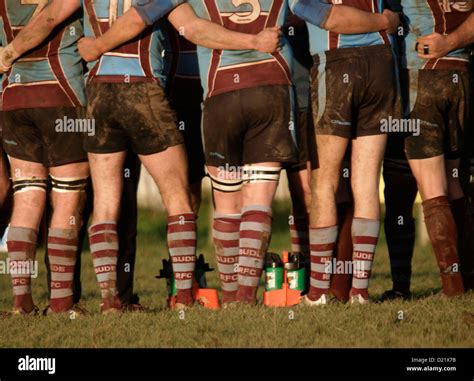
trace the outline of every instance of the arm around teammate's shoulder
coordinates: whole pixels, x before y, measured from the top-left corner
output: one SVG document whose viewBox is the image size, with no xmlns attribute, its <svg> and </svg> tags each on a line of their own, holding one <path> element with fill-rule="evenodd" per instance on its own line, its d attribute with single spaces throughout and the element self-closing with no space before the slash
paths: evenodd
<svg viewBox="0 0 474 381">
<path fill-rule="evenodd" d="M 341 5 L 332 5 L 323 0 L 290 0 L 290 8 L 297 16 L 310 23 L 333 32 L 343 34 L 355 34 L 373 32 L 385 30 L 390 33 L 394 33 L 399 24 L 399 18 L 397 14 L 388 10 L 384 10 L 383 14 L 367 12 L 353 7 Z"/>
<path fill-rule="evenodd" d="M 218 24 L 202 18 L 198 17 L 191 6 L 187 3 L 181 5 L 176 8 L 169 14 L 168 19 L 175 29 L 179 31 L 181 35 L 193 43 L 202 46 L 212 49 L 227 50 L 256 50 L 267 53 L 272 53 L 279 49 L 280 43 L 280 38 L 282 34 L 279 27 L 267 28 L 257 34 L 247 34 L 229 30 Z"/>
<path fill-rule="evenodd" d="M 11 43 L 2 50 L 0 57 L 0 71 L 6 72 L 11 66 L 21 55 L 38 46 L 50 35 L 54 28 L 63 22 L 78 10 L 81 6 L 80 0 L 72 0 L 68 1 L 60 0 L 52 0 L 48 5 L 29 21 L 29 22 L 20 32 Z"/>
</svg>

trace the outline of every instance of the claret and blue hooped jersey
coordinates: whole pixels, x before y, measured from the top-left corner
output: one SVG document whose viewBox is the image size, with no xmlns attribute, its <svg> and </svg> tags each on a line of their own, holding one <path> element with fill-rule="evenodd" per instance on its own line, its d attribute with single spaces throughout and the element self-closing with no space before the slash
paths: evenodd
<svg viewBox="0 0 474 381">
<path fill-rule="evenodd" d="M 78 11 L 55 29 L 49 38 L 36 48 L 24 55 L 14 63 L 13 67 L 3 78 L 3 111 L 30 108 L 69 107 L 83 106 L 86 102 L 84 86 L 83 69 L 82 61 L 77 49 L 77 42 L 83 35 L 83 29 L 81 21 L 82 12 Z M 2 46 L 6 46 L 34 16 L 48 5 L 49 0 L 1 0 L 0 5 L 1 24 L 0 29 Z"/>
<path fill-rule="evenodd" d="M 137 38 L 105 54 L 98 60 L 88 64 L 87 82 L 115 82 L 119 83 L 130 82 L 151 82 L 158 81 L 164 86 L 165 78 L 162 55 L 167 42 L 164 32 L 159 22 L 145 29 Z M 84 35 L 94 37 L 98 37 L 105 33 L 117 19 L 140 1 L 136 0 L 81 0 L 84 8 Z"/>
<path fill-rule="evenodd" d="M 348 48 L 366 46 L 387 44 L 391 43 L 389 36 L 385 31 L 365 33 L 363 34 L 339 34 L 321 28 L 312 24 L 308 23 L 308 28 L 310 39 L 310 50 L 312 55 L 319 54 L 330 50 L 342 48 Z M 382 13 L 384 8 L 383 0 L 326 0 L 336 6 L 343 5 L 353 7 L 367 12 L 376 13 Z"/>
<path fill-rule="evenodd" d="M 201 80 L 205 93 L 206 98 L 218 94 L 245 88 L 267 85 L 290 85 L 292 81 L 292 55 L 291 48 L 284 38 L 281 51 L 271 54 L 263 53 L 251 50 L 237 51 L 210 49 L 198 47 L 198 56 Z M 325 22 L 332 6 L 324 0 L 188 0 L 198 16 L 221 25 L 231 30 L 249 34 L 256 34 L 266 28 L 277 26 L 281 27 L 284 23 L 289 9 L 306 21 L 321 25 Z M 159 1 L 141 0 L 135 7 L 138 12 L 147 24 L 151 25 L 184 0 L 165 0 Z"/>
<path fill-rule="evenodd" d="M 404 18 L 408 29 L 405 35 L 403 65 L 410 69 L 467 69 L 469 64 L 469 53 L 468 49 L 461 49 L 451 52 L 445 57 L 438 59 L 425 60 L 420 58 L 415 48 L 417 38 L 426 35 L 436 32 L 442 34 L 449 34 L 465 21 L 472 13 L 474 9 L 474 0 L 468 0 L 461 1 L 457 0 L 398 0 L 402 4 Z"/>
<path fill-rule="evenodd" d="M 291 48 L 286 38 L 282 38 L 282 51 L 271 54 L 250 50 L 241 51 L 229 50 L 214 50 L 198 46 L 198 54 L 201 79 L 206 98 L 226 92 L 246 88 L 267 85 L 292 85 L 292 66 L 293 60 Z M 289 9 L 297 2 L 284 0 L 241 0 L 237 1 L 225 0 L 188 0 L 199 17 L 212 21 L 234 31 L 251 34 L 256 34 L 266 28 L 284 25 Z"/>
</svg>

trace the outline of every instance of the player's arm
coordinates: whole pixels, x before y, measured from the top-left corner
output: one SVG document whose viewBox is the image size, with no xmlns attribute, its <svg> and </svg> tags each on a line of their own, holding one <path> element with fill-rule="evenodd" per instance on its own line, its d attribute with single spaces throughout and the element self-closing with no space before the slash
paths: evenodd
<svg viewBox="0 0 474 381">
<path fill-rule="evenodd" d="M 213 49 L 244 50 L 250 49 L 268 52 L 273 52 L 278 48 L 280 33 L 279 28 L 269 28 L 256 35 L 247 34 L 230 31 L 219 25 L 198 17 L 189 4 L 182 4 L 172 10 L 168 17 L 173 26 L 183 32 L 184 37 L 196 44 Z M 148 26 L 155 22 L 156 14 L 143 16 L 143 10 L 139 11 L 137 6 L 134 6 L 117 20 L 109 30 L 99 38 L 83 38 L 78 42 L 79 51 L 84 60 L 89 62 L 97 59 L 103 54 L 112 50 L 136 37 Z"/>
<path fill-rule="evenodd" d="M 30 21 L 21 31 L 10 44 L 3 49 L 0 54 L 0 71 L 4 72 L 8 70 L 16 59 L 25 53 L 41 44 L 50 34 L 54 28 L 65 20 L 81 7 L 81 0 L 52 0 L 44 9 L 33 18 Z"/>
<path fill-rule="evenodd" d="M 455 31 L 447 35 L 443 35 L 438 33 L 434 33 L 417 38 L 417 50 L 420 58 L 426 59 L 430 59 L 444 57 L 451 51 L 462 48 L 474 43 L 474 13 L 472 13 L 469 18 L 464 21 Z M 430 53 L 424 54 L 426 49 Z"/>
<path fill-rule="evenodd" d="M 394 33 L 399 24 L 399 17 L 396 13 L 386 10 L 382 14 L 367 12 L 353 7 L 341 5 L 333 5 L 328 3 L 324 0 L 289 0 L 291 11 L 304 20 L 312 24 L 333 32 L 343 34 L 355 34 L 381 31 L 386 30 L 390 33 Z"/>
<path fill-rule="evenodd" d="M 197 45 L 203 46 L 212 49 L 241 50 L 256 50 L 268 53 L 273 53 L 278 47 L 281 34 L 279 27 L 268 28 L 255 35 L 231 31 L 218 24 L 201 18 L 196 15 L 192 7 L 188 4 L 183 4 L 176 8 L 169 14 L 168 19 L 173 26 L 188 40 Z"/>
</svg>

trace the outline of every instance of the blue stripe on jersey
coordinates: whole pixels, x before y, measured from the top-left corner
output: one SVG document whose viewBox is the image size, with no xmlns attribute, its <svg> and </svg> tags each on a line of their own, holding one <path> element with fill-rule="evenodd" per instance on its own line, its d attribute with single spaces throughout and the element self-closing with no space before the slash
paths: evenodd
<svg viewBox="0 0 474 381">
<path fill-rule="evenodd" d="M 418 37 L 430 34 L 436 32 L 436 21 L 430 5 L 427 0 L 421 1 L 405 0 L 401 0 L 401 4 L 403 8 L 403 16 L 408 28 L 405 38 L 405 56 L 403 62 L 403 66 L 412 69 L 421 69 L 427 62 L 427 60 L 419 58 L 417 51 L 415 50 L 416 42 Z M 469 53 L 467 49 L 459 49 L 448 53 L 447 57 L 460 58 L 468 61 Z M 446 21 L 443 16 L 443 28 L 445 25 Z M 439 21 L 438 26 L 442 24 Z"/>
<path fill-rule="evenodd" d="M 46 43 L 24 55 L 29 61 L 20 59 L 15 62 L 7 78 L 3 77 L 7 84 L 4 94 L 4 105 L 10 107 L 32 108 L 41 107 L 46 103 L 52 107 L 68 105 L 86 105 L 86 100 L 83 73 L 83 64 L 77 48 L 77 42 L 83 35 L 83 27 L 80 13 L 76 12 L 73 16 L 56 28 Z M 2 14 L 0 18 L 0 45 L 5 46 L 11 42 L 13 36 L 29 22 L 34 14 L 52 1 L 38 1 L 2 0 Z M 39 84 L 50 81 L 48 90 L 41 90 L 38 95 L 38 103 L 30 93 L 38 90 L 31 85 Z M 10 85 L 21 86 L 25 92 L 24 96 L 9 96 L 8 89 Z"/>
<path fill-rule="evenodd" d="M 331 46 L 330 41 L 330 35 L 337 35 L 310 23 L 307 23 L 310 42 L 310 49 L 312 56 L 335 48 L 347 48 L 367 46 L 386 44 L 385 43 L 380 32 L 374 32 L 359 34 L 337 34 L 338 38 L 338 42 L 337 46 Z M 378 9 L 378 13 L 382 12 L 384 8 L 383 0 L 377 0 Z"/>
<path fill-rule="evenodd" d="M 121 77 L 128 78 L 133 77 L 144 78 L 148 77 L 144 71 L 142 64 L 142 60 L 150 64 L 152 77 L 158 79 L 164 87 L 166 79 L 162 55 L 167 43 L 165 34 L 159 22 L 152 27 L 150 34 L 151 38 L 147 57 L 139 57 L 144 53 L 136 51 L 134 54 L 127 54 L 114 52 L 104 55 L 97 61 L 90 62 L 87 64 L 89 71 L 88 76 L 98 63 L 97 70 L 93 75 L 97 77 Z M 93 0 L 92 4 L 95 14 L 96 19 L 103 25 L 109 24 L 109 17 L 111 10 L 110 0 Z M 91 15 L 88 14 L 84 2 L 92 0 L 81 0 L 83 4 L 85 13 L 84 34 L 91 37 L 95 36 L 94 29 L 100 25 L 92 25 L 90 19 Z M 128 11 L 127 4 L 124 0 L 118 0 L 118 6 L 114 11 L 117 17 L 120 17 L 124 12 Z M 140 0 L 132 0 L 131 5 L 136 7 Z M 166 0 L 170 3 L 175 3 L 177 0 Z M 141 43 L 145 43 L 142 38 Z M 144 1 L 141 2 L 144 7 Z"/>
<path fill-rule="evenodd" d="M 259 83 L 259 78 L 252 74 L 253 68 L 257 68 L 260 63 L 271 62 L 276 65 L 280 65 L 274 55 L 251 50 L 221 50 L 215 68 L 211 65 L 216 58 L 214 50 L 197 46 L 200 75 L 205 98 L 209 95 L 209 91 L 230 91 L 234 89 L 243 88 L 243 81 L 235 84 L 232 88 L 209 89 L 209 83 L 219 78 L 219 74 L 211 73 L 211 67 L 218 73 L 237 67 L 246 71 L 249 86 L 265 85 L 264 80 Z M 269 12 L 275 12 L 273 0 L 263 0 L 242 2 L 238 7 L 229 0 L 216 0 L 213 4 L 219 13 L 221 24 L 229 24 L 232 30 L 244 32 L 250 28 L 254 28 L 253 32 L 264 29 L 268 22 Z M 282 49 L 279 53 L 279 57 L 292 75 L 293 56 L 292 51 L 286 38 L 282 38 Z M 204 0 L 187 0 L 197 15 L 202 18 L 212 20 Z M 283 0 L 281 7 L 278 11 L 274 22 L 279 26 L 284 25 L 289 9 L 288 0 Z M 274 76 L 284 76 L 285 69 L 283 69 Z M 263 22 L 262 28 L 256 25 Z M 291 77 L 287 82 L 291 83 Z M 255 66 L 250 65 L 255 62 Z M 258 13 L 254 12 L 258 9 Z"/>
<path fill-rule="evenodd" d="M 115 56 L 112 54 L 107 54 L 102 57 L 99 70 L 97 75 L 122 75 L 132 77 L 141 77 L 145 76 L 144 72 L 137 58 L 128 58 Z M 119 68 L 126 68 L 126 72 L 125 70 Z"/>
<path fill-rule="evenodd" d="M 138 0 L 134 7 L 147 25 L 151 25 L 161 18 L 175 7 L 180 4 L 186 0 Z"/>
<path fill-rule="evenodd" d="M 31 70 L 31 62 L 23 62 L 20 60 L 16 61 L 8 77 L 8 83 L 9 85 L 21 82 L 21 83 L 25 84 L 35 82 L 55 81 L 55 78 L 51 71 L 51 68 L 47 59 L 39 61 L 35 61 L 35 65 L 34 70 Z"/>
<path fill-rule="evenodd" d="M 314 122 L 315 126 L 321 119 L 324 113 L 326 105 L 326 61 L 325 54 L 323 51 L 320 55 L 320 62 L 317 68 L 318 72 L 318 95 L 317 93 L 318 105 L 317 116 Z"/>
<path fill-rule="evenodd" d="M 290 0 L 289 3 L 291 9 L 293 13 L 303 20 L 318 26 L 321 26 L 325 22 L 329 15 L 332 5 L 320 0 Z"/>
<path fill-rule="evenodd" d="M 412 70 L 409 70 L 409 88 L 410 92 L 409 99 L 409 104 L 407 104 L 408 110 L 404 110 L 405 112 L 405 116 L 408 116 L 413 110 L 415 106 L 417 100 L 418 94 L 418 87 L 419 71 L 416 69 Z"/>
</svg>

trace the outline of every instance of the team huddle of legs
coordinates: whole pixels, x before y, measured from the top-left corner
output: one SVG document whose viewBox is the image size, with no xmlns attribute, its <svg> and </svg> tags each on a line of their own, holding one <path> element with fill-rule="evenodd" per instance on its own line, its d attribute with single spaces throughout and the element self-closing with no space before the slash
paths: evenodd
<svg viewBox="0 0 474 381">
<path fill-rule="evenodd" d="M 394 285 L 381 299 L 409 298 L 415 236 L 412 209 L 416 194 L 420 193 L 426 226 L 440 272 L 443 295 L 455 297 L 474 287 L 474 248 L 472 214 L 472 183 L 469 189 L 469 173 L 472 157 L 468 119 L 472 102 L 468 65 L 441 70 L 407 68 L 398 63 L 388 36 L 394 25 L 379 10 L 323 4 L 317 12 L 328 12 L 323 21 L 299 14 L 307 23 L 286 14 L 292 6 L 283 1 L 280 12 L 262 0 L 262 14 L 275 24 L 248 37 L 245 28 L 189 37 L 198 47 L 185 41 L 180 29 L 183 19 L 190 20 L 191 5 L 197 13 L 205 6 L 210 20 L 195 18 L 216 28 L 221 15 L 238 24 L 224 0 L 215 8 L 199 0 L 180 5 L 172 1 L 158 11 L 131 2 L 118 19 L 110 17 L 118 2 L 87 0 L 62 6 L 55 0 L 33 9 L 38 18 L 29 24 L 33 8 L 26 8 L 27 17 L 18 36 L 9 33 L 15 21 L 10 9 L 0 7 L 8 43 L 0 55 L 5 74 L 2 119 L 2 144 L 9 160 L 2 154 L 0 166 L 0 198 L 2 213 L 0 229 L 9 223 L 7 242 L 10 265 L 19 267 L 35 261 L 41 225 L 46 213 L 50 300 L 43 314 L 84 312 L 76 303 L 76 274 L 84 230 L 87 226 L 91 255 L 101 297 L 101 313 L 126 311 L 131 299 L 122 299 L 118 283 L 125 253 L 132 247 L 121 243 L 120 226 L 127 217 L 123 196 L 130 154 L 138 158 L 158 188 L 167 218 L 167 245 L 177 291 L 175 309 L 188 308 L 196 304 L 194 289 L 196 261 L 197 227 L 203 177 L 210 178 L 213 208 L 212 235 L 223 306 L 238 303 L 255 305 L 272 233 L 272 206 L 282 170 L 287 172 L 292 208 L 289 224 L 292 253 L 300 253 L 308 264 L 308 286 L 301 296 L 301 304 L 311 307 L 324 306 L 335 300 L 357 304 L 369 303 L 369 284 L 382 221 L 379 187 L 383 165 L 386 211 L 384 223 Z M 12 272 L 13 314 L 34 314 L 38 310 L 32 298 L 31 274 Z M 382 126 L 405 120 L 419 121 L 419 133 L 388 131 Z M 100 42 L 109 44 L 119 29 L 130 31 L 130 37 L 100 52 Z M 368 24 L 337 24 L 338 11 L 366 20 Z M 83 42 L 64 33 L 73 24 L 88 36 Z M 87 197 L 92 205 L 90 221 L 83 216 Z M 29 35 L 44 33 L 47 49 Z M 56 15 L 51 30 L 41 29 L 41 20 L 50 20 Z M 78 48 L 89 67 L 85 82 Z M 351 263 L 350 272 L 337 272 L 339 263 Z M 57 128 L 61 121 L 73 123 L 71 131 Z M 88 20 L 82 25 L 76 11 L 83 11 Z M 75 128 L 93 122 L 91 132 Z M 40 71 L 42 60 L 50 64 L 46 71 Z M 10 221 L 4 217 L 12 203 Z M 133 272 L 126 284 L 133 288 Z M 14 60 L 7 66 L 5 53 Z M 296 79 L 298 69 L 302 72 L 299 85 Z M 12 10 L 23 12 L 23 4 Z M 167 44 L 161 40 L 166 29 Z M 129 201 L 136 204 L 136 193 Z M 64 59 L 72 54 L 77 60 Z"/>
</svg>

